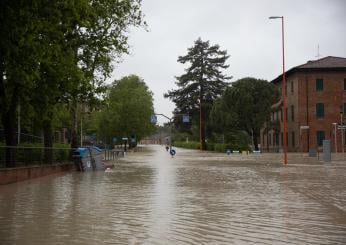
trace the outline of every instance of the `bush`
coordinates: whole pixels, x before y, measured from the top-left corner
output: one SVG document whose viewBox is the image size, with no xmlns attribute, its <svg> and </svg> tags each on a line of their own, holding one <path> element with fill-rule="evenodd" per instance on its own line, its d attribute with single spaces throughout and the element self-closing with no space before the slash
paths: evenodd
<svg viewBox="0 0 346 245">
<path fill-rule="evenodd" d="M 200 149 L 200 143 L 198 142 L 193 141 L 187 142 L 179 141 L 177 141 L 172 144 L 176 147 L 178 147 L 190 149 Z"/>
</svg>

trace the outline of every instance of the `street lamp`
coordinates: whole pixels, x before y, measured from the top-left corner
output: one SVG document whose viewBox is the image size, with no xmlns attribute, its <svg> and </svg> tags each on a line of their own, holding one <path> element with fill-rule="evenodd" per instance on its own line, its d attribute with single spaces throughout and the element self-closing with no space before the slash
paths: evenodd
<svg viewBox="0 0 346 245">
<path fill-rule="evenodd" d="M 282 23 L 282 58 L 283 66 L 282 85 L 282 89 L 283 109 L 283 137 L 284 157 L 284 163 L 286 166 L 287 162 L 287 133 L 286 116 L 287 118 L 286 111 L 286 87 L 285 68 L 285 64 L 284 45 L 284 16 L 272 16 L 268 18 L 271 19 L 281 19 Z"/>
</svg>

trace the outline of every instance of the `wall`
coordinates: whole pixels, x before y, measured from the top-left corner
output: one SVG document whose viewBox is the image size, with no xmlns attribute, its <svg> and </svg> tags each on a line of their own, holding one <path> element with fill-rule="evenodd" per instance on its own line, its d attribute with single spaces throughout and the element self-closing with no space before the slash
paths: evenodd
<svg viewBox="0 0 346 245">
<path fill-rule="evenodd" d="M 346 72 L 313 72 L 308 73 L 299 73 L 299 116 L 300 125 L 308 125 L 310 130 L 303 130 L 301 140 L 301 150 L 306 152 L 308 149 L 317 149 L 317 142 L 316 131 L 320 130 L 325 132 L 325 139 L 330 139 L 333 152 L 335 148 L 332 122 L 333 123 L 340 123 L 340 108 L 346 101 L 346 91 L 344 91 L 344 80 L 346 77 Z M 324 103 L 324 119 L 316 119 L 316 103 Z M 316 79 L 322 78 L 324 85 L 323 91 L 316 91 Z M 341 130 L 337 130 L 337 140 L 338 152 L 341 152 Z"/>
<path fill-rule="evenodd" d="M 333 153 L 335 150 L 335 141 L 332 124 L 336 123 L 340 124 L 340 108 L 346 101 L 346 92 L 344 89 L 344 80 L 346 77 L 346 72 L 337 71 L 329 72 L 313 71 L 315 72 L 297 72 L 287 77 L 287 113 L 288 151 L 293 152 L 306 152 L 310 149 L 318 149 L 317 142 L 316 132 L 320 130 L 325 132 L 325 139 L 330 139 Z M 273 138 L 274 130 L 271 130 L 267 133 L 261 130 L 261 138 L 262 150 L 269 151 L 273 151 L 282 150 L 282 144 L 281 133 L 283 130 L 283 125 L 281 117 L 279 121 L 280 125 L 279 145 L 273 145 Z M 324 119 L 316 119 L 316 103 L 324 103 Z M 337 144 L 338 152 L 342 152 L 341 130 L 337 130 Z M 323 79 L 324 86 L 323 91 L 316 91 L 316 79 Z M 294 121 L 291 120 L 291 105 L 294 105 Z M 309 130 L 300 130 L 300 126 L 309 126 Z M 292 132 L 294 132 L 295 138 L 294 147 L 292 141 Z M 291 91 L 291 82 L 295 83 L 293 93 Z M 280 105 L 273 110 L 280 110 L 282 105 Z M 346 152 L 346 143 L 344 140 L 344 151 Z M 344 115 L 343 122 L 346 123 L 346 115 Z M 281 81 L 275 85 L 281 87 Z M 271 139 L 269 142 L 269 134 Z"/>
<path fill-rule="evenodd" d="M 26 180 L 40 177 L 52 174 L 71 170 L 73 167 L 73 165 L 69 163 L 67 164 L 50 165 L 40 166 L 21 167 L 15 168 L 10 168 L 0 169 L 0 185 L 8 184 Z"/>
</svg>

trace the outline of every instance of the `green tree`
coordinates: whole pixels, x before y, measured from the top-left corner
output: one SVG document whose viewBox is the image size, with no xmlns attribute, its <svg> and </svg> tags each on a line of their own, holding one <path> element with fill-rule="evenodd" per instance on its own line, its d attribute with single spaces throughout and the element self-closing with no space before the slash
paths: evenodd
<svg viewBox="0 0 346 245">
<path fill-rule="evenodd" d="M 114 62 L 118 61 L 119 56 L 128 50 L 127 39 L 129 27 L 142 25 L 141 0 L 102 0 L 91 1 L 79 0 L 74 1 L 56 0 L 49 1 L 39 0 L 20 0 L 16 1 L 4 0 L 0 2 L 0 93 L 1 115 L 2 124 L 5 130 L 6 146 L 16 146 L 16 116 L 18 104 L 31 103 L 41 119 L 45 134 L 45 146 L 51 146 L 52 122 L 55 104 L 68 102 L 71 113 L 72 141 L 73 148 L 77 145 L 76 140 L 77 110 L 78 104 L 87 104 L 90 109 L 98 100 L 98 95 L 103 92 L 103 83 L 112 71 Z M 15 148 L 9 148 L 6 154 L 8 166 L 15 166 Z"/>
<path fill-rule="evenodd" d="M 4 0 L 0 2 L 0 70 L 0 92 L 1 118 L 5 134 L 5 141 L 7 146 L 14 146 L 17 144 L 16 137 L 16 122 L 17 108 L 19 103 L 26 104 L 35 80 L 38 76 L 39 65 L 39 60 L 43 58 L 46 47 L 41 45 L 39 31 L 42 26 L 42 20 L 39 16 L 38 0 L 17 1 Z M 6 148 L 6 166 L 10 167 L 15 165 L 16 159 L 15 157 L 16 153 L 15 148 Z"/>
<path fill-rule="evenodd" d="M 224 132 L 231 132 L 237 130 L 243 130 L 247 132 L 249 136 L 253 136 L 255 149 L 258 150 L 258 139 L 261 127 L 262 127 L 271 110 L 271 105 L 278 101 L 279 97 L 279 94 L 276 87 L 272 84 L 265 80 L 248 77 L 235 81 L 231 87 L 227 88 L 222 97 L 215 103 L 210 115 L 213 121 L 214 128 L 222 128 Z"/>
<path fill-rule="evenodd" d="M 202 150 L 206 149 L 205 134 L 205 120 L 210 111 L 214 100 L 222 94 L 228 85 L 227 80 L 231 79 L 222 72 L 230 66 L 225 64 L 226 61 L 229 57 L 226 50 L 220 50 L 219 45 L 210 45 L 208 41 L 203 41 L 199 38 L 194 44 L 194 46 L 188 49 L 187 55 L 178 57 L 178 62 L 184 64 L 188 63 L 189 65 L 185 70 L 185 74 L 177 77 L 176 85 L 178 86 L 178 89 L 168 91 L 164 96 L 171 99 L 176 104 L 175 115 L 183 113 L 187 113 L 194 116 L 196 119 L 199 111 L 199 118 L 200 128 L 200 136 L 201 148 Z"/>
<path fill-rule="evenodd" d="M 154 113 L 153 104 L 153 95 L 143 80 L 137 76 L 131 75 L 114 82 L 109 89 L 107 98 L 106 99 L 106 107 L 99 116 L 99 127 L 98 134 L 104 142 L 110 143 L 112 137 L 116 136 L 118 139 L 122 137 L 135 137 L 139 140 L 144 137 L 149 135 L 155 131 L 155 126 L 150 121 L 150 116 Z"/>
<path fill-rule="evenodd" d="M 71 147 L 77 147 L 77 113 L 78 103 L 88 107 L 90 111 L 98 102 L 97 97 L 105 91 L 104 82 L 112 72 L 114 63 L 118 62 L 121 55 L 128 52 L 128 28 L 131 26 L 140 26 L 145 24 L 141 10 L 141 0 L 128 0 L 124 1 L 118 0 L 99 0 L 97 1 L 88 1 L 88 7 L 85 14 L 88 18 L 74 24 L 73 29 L 69 36 L 73 45 L 76 63 L 83 73 L 83 76 L 76 79 L 69 94 L 69 100 L 71 111 L 72 124 Z"/>
</svg>

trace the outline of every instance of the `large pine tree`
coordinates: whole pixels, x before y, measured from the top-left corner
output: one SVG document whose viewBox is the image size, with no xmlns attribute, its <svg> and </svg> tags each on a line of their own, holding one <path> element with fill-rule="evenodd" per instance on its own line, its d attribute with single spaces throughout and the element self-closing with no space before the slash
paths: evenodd
<svg viewBox="0 0 346 245">
<path fill-rule="evenodd" d="M 195 41 L 194 46 L 188 49 L 187 55 L 178 57 L 178 62 L 183 64 L 188 63 L 189 65 L 185 70 L 185 74 L 177 77 L 176 76 L 178 89 L 169 91 L 165 96 L 171 99 L 176 105 L 175 114 L 186 113 L 193 114 L 197 111 L 199 111 L 200 135 L 201 149 L 206 150 L 205 135 L 205 121 L 206 117 L 209 113 L 214 100 L 221 95 L 228 85 L 227 80 L 231 78 L 227 76 L 222 72 L 230 66 L 225 64 L 225 62 L 229 57 L 226 50 L 220 50 L 219 45 L 210 45 L 209 41 L 202 41 L 200 37 L 199 39 Z"/>
</svg>

